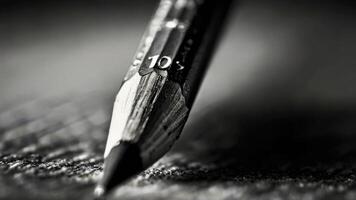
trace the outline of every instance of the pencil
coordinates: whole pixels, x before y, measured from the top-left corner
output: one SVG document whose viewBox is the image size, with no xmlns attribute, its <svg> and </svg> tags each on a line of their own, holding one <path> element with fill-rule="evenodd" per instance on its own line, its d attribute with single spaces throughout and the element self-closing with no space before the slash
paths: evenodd
<svg viewBox="0 0 356 200">
<path fill-rule="evenodd" d="M 110 192 L 114 188 L 147 168 L 154 163 L 168 151 L 179 136 L 187 119 L 215 46 L 227 12 L 232 0 L 161 0 L 157 10 L 150 23 L 141 41 L 133 61 L 118 93 L 115 100 L 109 133 L 105 150 L 103 175 L 94 192 L 96 196 L 102 196 Z"/>
</svg>

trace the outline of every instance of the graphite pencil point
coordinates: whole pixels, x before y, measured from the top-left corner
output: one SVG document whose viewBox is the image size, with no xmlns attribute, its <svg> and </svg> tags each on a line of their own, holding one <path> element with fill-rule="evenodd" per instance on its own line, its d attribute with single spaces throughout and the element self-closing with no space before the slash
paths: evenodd
<svg viewBox="0 0 356 200">
<path fill-rule="evenodd" d="M 112 148 L 108 156 L 104 165 L 103 176 L 96 188 L 95 192 L 97 196 L 102 196 L 110 193 L 116 186 L 121 184 L 126 181 L 133 176 L 137 174 L 143 170 L 139 150 L 137 145 L 126 142 L 122 142 L 113 148 Z"/>
</svg>

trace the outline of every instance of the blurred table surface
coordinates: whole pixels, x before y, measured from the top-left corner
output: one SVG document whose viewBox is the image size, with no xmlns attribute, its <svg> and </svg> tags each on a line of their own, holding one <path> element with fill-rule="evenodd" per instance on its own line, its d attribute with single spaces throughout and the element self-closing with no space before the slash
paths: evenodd
<svg viewBox="0 0 356 200">
<path fill-rule="evenodd" d="M 356 161 L 356 106 L 356 58 L 356 17 L 353 4 L 348 1 L 277 1 L 271 2 L 254 0 L 237 2 L 233 7 L 229 23 L 206 76 L 186 127 L 177 145 L 156 164 L 114 192 L 113 199 L 356 199 Z M 0 1 L 0 195 L 0 199 L 91 199 L 94 184 L 102 168 L 102 156 L 111 112 L 112 102 L 133 56 L 141 36 L 158 1 L 25 1 Z"/>
</svg>

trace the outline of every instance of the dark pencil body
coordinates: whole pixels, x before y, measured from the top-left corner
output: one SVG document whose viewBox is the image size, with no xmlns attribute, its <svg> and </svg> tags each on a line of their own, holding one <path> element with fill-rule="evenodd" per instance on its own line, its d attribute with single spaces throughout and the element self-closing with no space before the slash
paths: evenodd
<svg viewBox="0 0 356 200">
<path fill-rule="evenodd" d="M 154 163 L 168 151 L 179 136 L 183 128 L 205 72 L 231 0 L 162 0 L 140 44 L 132 65 L 127 74 L 115 101 L 111 124 L 105 152 L 104 174 L 96 190 L 96 195 L 102 195 L 129 178 L 145 169 Z"/>
</svg>

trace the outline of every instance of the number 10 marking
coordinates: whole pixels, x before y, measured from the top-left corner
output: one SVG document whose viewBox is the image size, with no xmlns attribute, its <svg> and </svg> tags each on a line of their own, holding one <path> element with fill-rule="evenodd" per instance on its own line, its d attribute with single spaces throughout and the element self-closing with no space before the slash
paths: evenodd
<svg viewBox="0 0 356 200">
<path fill-rule="evenodd" d="M 151 60 L 151 62 L 149 66 L 149 68 L 154 68 L 157 62 L 157 66 L 161 69 L 163 70 L 169 68 L 172 63 L 172 59 L 170 57 L 166 56 L 164 56 L 159 59 L 159 55 L 155 55 L 155 56 L 148 57 L 149 60 Z"/>
</svg>

